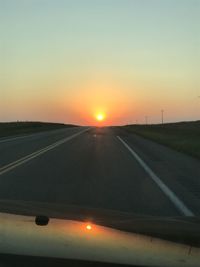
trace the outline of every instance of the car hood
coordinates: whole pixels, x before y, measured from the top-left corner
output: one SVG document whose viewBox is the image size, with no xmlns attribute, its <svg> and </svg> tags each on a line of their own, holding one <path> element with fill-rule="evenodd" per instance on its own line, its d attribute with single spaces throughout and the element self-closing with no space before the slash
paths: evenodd
<svg viewBox="0 0 200 267">
<path fill-rule="evenodd" d="M 176 217 L 170 217 L 148 216 L 110 210 L 99 209 L 69 205 L 24 201 L 16 201 L 0 200 L 0 212 L 11 214 L 34 216 L 43 215 L 52 218 L 72 220 L 83 222 L 90 222 L 102 226 L 104 226 L 123 231 L 132 233 L 136 233 L 146 235 L 192 246 L 200 247 L 200 217 L 188 217 L 184 216 Z"/>
</svg>

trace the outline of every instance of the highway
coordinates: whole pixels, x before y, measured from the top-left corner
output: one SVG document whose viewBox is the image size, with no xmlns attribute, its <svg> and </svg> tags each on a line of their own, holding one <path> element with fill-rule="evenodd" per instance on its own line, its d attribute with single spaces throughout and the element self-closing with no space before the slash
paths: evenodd
<svg viewBox="0 0 200 267">
<path fill-rule="evenodd" d="M 140 215 L 175 216 L 183 215 L 190 216 L 200 215 L 200 164 L 199 160 L 172 150 L 156 143 L 132 134 L 116 127 L 89 128 L 85 127 L 72 127 L 72 128 L 57 130 L 18 137 L 0 139 L 0 200 L 20 200 L 75 205 L 85 207 L 114 210 L 128 212 Z"/>
</svg>

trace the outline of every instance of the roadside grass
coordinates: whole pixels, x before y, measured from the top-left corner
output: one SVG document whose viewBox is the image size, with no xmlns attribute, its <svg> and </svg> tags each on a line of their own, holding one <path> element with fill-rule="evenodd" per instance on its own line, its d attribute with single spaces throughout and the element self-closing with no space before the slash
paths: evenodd
<svg viewBox="0 0 200 267">
<path fill-rule="evenodd" d="M 4 137 L 13 136 L 23 135 L 40 132 L 44 131 L 53 130 L 70 127 L 75 127 L 75 125 L 66 124 L 56 123 L 35 122 L 34 122 L 1 122 L 0 125 L 0 137 Z"/>
<path fill-rule="evenodd" d="M 130 132 L 132 132 L 141 136 L 147 138 L 174 149 L 180 152 L 183 152 L 192 156 L 196 157 L 200 159 L 200 121 L 196 121 L 192 122 L 183 122 L 163 124 L 147 125 L 131 125 L 123 126 L 123 128 Z"/>
</svg>

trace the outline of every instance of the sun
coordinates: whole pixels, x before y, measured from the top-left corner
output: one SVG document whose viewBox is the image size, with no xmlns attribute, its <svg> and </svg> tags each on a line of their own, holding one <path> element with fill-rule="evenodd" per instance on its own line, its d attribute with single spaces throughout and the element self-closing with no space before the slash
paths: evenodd
<svg viewBox="0 0 200 267">
<path fill-rule="evenodd" d="M 96 116 L 96 120 L 99 121 L 103 121 L 105 119 L 105 115 L 102 113 L 98 113 Z"/>
</svg>

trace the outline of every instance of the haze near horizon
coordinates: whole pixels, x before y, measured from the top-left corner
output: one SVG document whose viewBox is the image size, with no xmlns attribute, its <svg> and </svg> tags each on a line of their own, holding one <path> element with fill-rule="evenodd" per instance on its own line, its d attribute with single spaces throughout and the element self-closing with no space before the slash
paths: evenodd
<svg viewBox="0 0 200 267">
<path fill-rule="evenodd" d="M 200 4 L 199 0 L 170 0 L 166 1 L 150 0 L 134 0 L 68 1 L 34 0 L 0 1 L 1 58 L 0 69 L 2 76 L 0 83 L 0 121 L 50 121 L 84 125 L 119 125 L 135 123 L 145 123 L 145 116 L 148 116 L 149 123 L 161 123 L 161 110 L 164 110 L 165 122 L 171 122 L 185 120 L 198 120 L 200 116 L 200 81 L 199 77 L 200 61 L 199 44 Z"/>
</svg>

